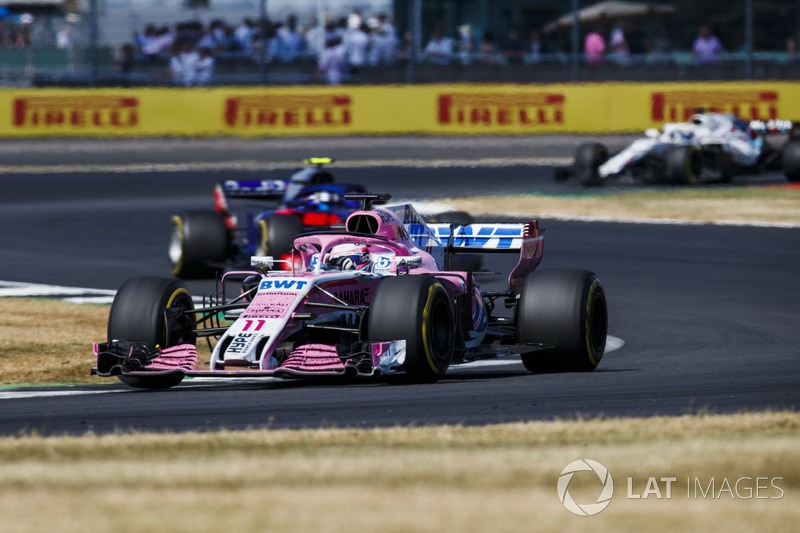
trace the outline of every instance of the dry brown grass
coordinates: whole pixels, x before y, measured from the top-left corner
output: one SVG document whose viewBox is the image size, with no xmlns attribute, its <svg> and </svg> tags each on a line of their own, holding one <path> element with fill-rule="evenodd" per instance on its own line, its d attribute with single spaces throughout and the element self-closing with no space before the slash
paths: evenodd
<svg viewBox="0 0 800 533">
<path fill-rule="evenodd" d="M 605 531 L 748 530 L 793 531 L 800 514 L 796 501 L 800 493 L 800 414 L 783 412 L 667 418 L 540 422 L 479 427 L 438 427 L 305 431 L 257 431 L 170 435 L 118 435 L 48 438 L 34 436 L 0 440 L 0 508 L 7 531 L 198 531 L 373 531 Z M 615 495 L 609 508 L 592 518 L 579 518 L 564 510 L 556 496 L 556 480 L 562 468 L 578 458 L 592 458 L 604 464 L 615 478 Z M 736 479 L 743 477 L 783 477 L 777 483 L 784 492 L 781 499 L 687 498 L 686 479 Z M 632 476 L 638 494 L 648 477 L 678 477 L 672 499 L 628 500 L 626 480 Z M 773 488 L 766 496 L 780 496 Z"/>
<path fill-rule="evenodd" d="M 92 342 L 105 340 L 109 306 L 78 304 L 42 299 L 0 298 L 0 385 L 59 383 L 79 383 L 100 382 L 95 378 L 91 378 L 88 373 L 93 365 Z"/>
<path fill-rule="evenodd" d="M 476 215 L 488 215 L 502 213 L 540 217 L 555 216 L 577 216 L 631 219 L 672 219 L 711 222 L 758 222 L 792 224 L 800 224 L 800 189 L 784 187 L 738 187 L 728 188 L 681 189 L 617 193 L 580 196 L 563 196 L 529 195 L 459 198 L 441 200 L 457 209 L 467 211 Z"/>
</svg>

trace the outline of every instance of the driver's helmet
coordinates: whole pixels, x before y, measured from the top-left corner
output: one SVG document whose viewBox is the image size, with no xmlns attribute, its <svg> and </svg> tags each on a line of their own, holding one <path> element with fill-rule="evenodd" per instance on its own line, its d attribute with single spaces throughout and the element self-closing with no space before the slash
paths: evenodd
<svg viewBox="0 0 800 533">
<path fill-rule="evenodd" d="M 337 195 L 330 191 L 323 190 L 321 191 L 317 191 L 313 193 L 309 196 L 309 200 L 321 210 L 327 210 L 332 208 L 334 203 L 338 200 Z"/>
<path fill-rule="evenodd" d="M 368 270 L 370 263 L 370 255 L 368 249 L 362 245 L 345 244 L 334 246 L 327 255 L 325 263 L 327 271 L 342 270 Z"/>
</svg>

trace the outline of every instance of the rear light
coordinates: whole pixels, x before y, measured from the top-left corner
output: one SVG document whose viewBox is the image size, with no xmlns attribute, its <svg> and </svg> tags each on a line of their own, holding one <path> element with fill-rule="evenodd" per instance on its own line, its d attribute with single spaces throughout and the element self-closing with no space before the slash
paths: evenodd
<svg viewBox="0 0 800 533">
<path fill-rule="evenodd" d="M 339 218 L 336 214 L 331 213 L 315 212 L 311 212 L 302 214 L 302 223 L 306 226 L 328 226 L 341 220 Z"/>
<path fill-rule="evenodd" d="M 280 260 L 288 262 L 284 263 L 285 262 L 278 263 L 281 270 L 288 271 L 292 270 L 293 265 L 295 271 L 302 269 L 303 263 L 302 256 L 298 254 L 294 256 L 290 254 L 285 254 L 280 256 Z"/>
</svg>

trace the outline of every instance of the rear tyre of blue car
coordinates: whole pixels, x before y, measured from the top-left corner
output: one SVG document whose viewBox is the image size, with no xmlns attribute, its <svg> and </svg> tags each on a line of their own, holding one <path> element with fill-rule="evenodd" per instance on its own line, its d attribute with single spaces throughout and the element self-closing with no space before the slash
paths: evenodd
<svg viewBox="0 0 800 533">
<path fill-rule="evenodd" d="M 171 223 L 169 254 L 173 275 L 185 279 L 208 277 L 213 277 L 214 271 L 212 264 L 224 262 L 229 254 L 231 234 L 225 223 L 225 218 L 222 213 L 215 211 L 209 211 L 195 210 L 186 212 L 180 215 L 173 216 Z"/>
<path fill-rule="evenodd" d="M 605 349 L 608 323 L 606 299 L 603 287 L 596 275 L 591 272 L 580 270 L 545 270 L 531 273 L 526 280 L 517 305 L 516 320 L 520 344 L 543 344 L 553 348 L 522 355 L 522 362 L 528 370 L 538 373 L 551 372 L 590 371 L 596 368 L 603 356 Z"/>
<path fill-rule="evenodd" d="M 174 279 L 155 277 L 145 277 L 127 280 L 118 291 L 111 306 L 108 324 L 108 340 L 142 341 L 152 348 L 158 347 L 166 348 L 183 344 L 196 344 L 196 337 L 193 331 L 193 321 L 191 315 L 168 321 L 166 317 L 167 311 L 190 310 L 194 308 L 191 296 L 183 283 Z M 151 376 L 119 376 L 120 381 L 134 387 L 154 389 L 167 388 L 178 384 L 183 378 L 183 373 L 174 373 Z"/>
<path fill-rule="evenodd" d="M 387 277 L 377 286 L 370 305 L 367 334 L 371 342 L 401 340 L 406 340 L 405 375 L 403 381 L 418 382 L 434 382 L 445 374 L 451 362 L 455 345 L 455 325 L 450 299 L 443 285 L 431 275 L 404 275 L 395 277 Z"/>
<path fill-rule="evenodd" d="M 296 236 L 304 231 L 302 223 L 298 217 L 293 215 L 271 214 L 257 221 L 257 239 L 255 251 L 255 255 L 268 256 L 272 256 L 277 259 L 286 254 L 290 253 Z"/>
</svg>

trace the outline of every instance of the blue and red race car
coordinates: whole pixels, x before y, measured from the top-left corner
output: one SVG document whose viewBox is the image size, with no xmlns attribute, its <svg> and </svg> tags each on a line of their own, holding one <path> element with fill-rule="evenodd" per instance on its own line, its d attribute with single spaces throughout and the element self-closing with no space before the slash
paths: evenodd
<svg viewBox="0 0 800 533">
<path fill-rule="evenodd" d="M 334 161 L 330 158 L 315 157 L 304 160 L 305 167 L 298 170 L 287 180 L 225 180 L 214 187 L 214 210 L 191 210 L 172 217 L 168 252 L 173 274 L 183 279 L 210 277 L 217 271 L 248 265 L 251 256 L 269 255 L 278 258 L 289 257 L 295 235 L 307 231 L 328 229 L 331 225 L 344 223 L 348 215 L 359 207 L 359 203 L 345 199 L 346 194 L 367 192 L 363 186 L 354 184 L 334 183 L 333 176 L 323 166 Z M 241 224 L 231 205 L 235 201 L 246 204 L 245 222 Z M 263 210 L 265 201 L 271 209 Z"/>
</svg>

